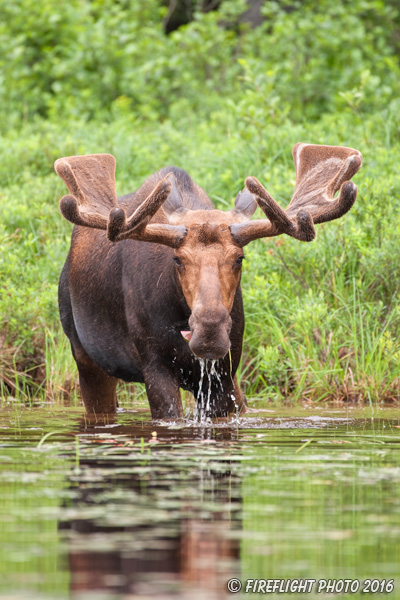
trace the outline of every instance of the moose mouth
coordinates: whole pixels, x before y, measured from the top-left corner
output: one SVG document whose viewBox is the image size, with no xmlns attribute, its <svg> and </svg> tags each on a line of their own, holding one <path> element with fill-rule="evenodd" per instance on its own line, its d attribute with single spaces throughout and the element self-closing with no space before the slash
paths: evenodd
<svg viewBox="0 0 400 600">
<path fill-rule="evenodd" d="M 192 337 L 193 333 L 193 332 L 190 325 L 189 324 L 189 320 L 190 316 L 189 314 L 189 318 L 185 320 L 180 321 L 180 322 L 175 324 L 175 329 L 180 332 L 185 341 L 189 343 Z"/>
<path fill-rule="evenodd" d="M 190 330 L 186 330 L 188 331 L 182 331 L 180 332 L 184 339 L 189 343 L 192 337 L 193 332 Z"/>
<path fill-rule="evenodd" d="M 211 314 L 211 320 L 209 314 L 202 312 L 192 313 L 187 321 L 182 321 L 176 324 L 176 326 L 182 337 L 188 345 L 189 349 L 195 357 L 203 359 L 217 360 L 224 357 L 228 353 L 230 346 L 230 340 L 229 336 L 231 328 L 231 319 L 227 310 Z"/>
</svg>

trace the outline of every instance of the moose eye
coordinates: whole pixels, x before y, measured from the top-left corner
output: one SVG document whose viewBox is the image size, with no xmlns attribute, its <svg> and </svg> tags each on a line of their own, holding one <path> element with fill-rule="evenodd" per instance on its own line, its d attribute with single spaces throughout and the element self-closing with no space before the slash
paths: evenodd
<svg viewBox="0 0 400 600">
<path fill-rule="evenodd" d="M 176 256 L 175 257 L 174 255 L 173 260 L 178 267 L 182 267 L 184 266 L 181 260 Z"/>
<path fill-rule="evenodd" d="M 235 261 L 234 266 L 240 267 L 241 266 L 243 261 L 245 257 L 244 255 L 237 257 Z"/>
</svg>

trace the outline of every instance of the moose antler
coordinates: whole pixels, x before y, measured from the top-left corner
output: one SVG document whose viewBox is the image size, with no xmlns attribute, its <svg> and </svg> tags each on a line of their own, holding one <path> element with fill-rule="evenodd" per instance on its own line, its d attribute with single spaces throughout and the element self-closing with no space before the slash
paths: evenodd
<svg viewBox="0 0 400 600">
<path fill-rule="evenodd" d="M 108 229 L 108 236 L 111 241 L 119 241 L 127 239 L 133 239 L 143 241 L 155 242 L 174 247 L 178 247 L 182 242 L 187 232 L 185 226 L 177 226 L 161 223 L 149 223 L 150 220 L 166 201 L 172 189 L 172 185 L 171 178 L 174 176 L 170 173 L 160 182 L 146 199 L 135 211 L 128 219 L 124 210 L 121 206 L 110 211 Z"/>
<path fill-rule="evenodd" d="M 146 199 L 128 219 L 124 209 L 119 206 L 116 194 L 115 177 L 115 158 L 109 154 L 95 154 L 89 155 L 68 157 L 59 159 L 55 162 L 55 169 L 58 175 L 62 178 L 71 194 L 63 197 L 60 202 L 60 211 L 66 219 L 75 224 L 105 230 L 111 242 L 127 239 L 155 242 L 174 247 L 180 246 L 186 234 L 186 228 L 162 223 L 148 223 L 167 199 L 172 189 L 172 185 L 168 175 L 160 182 Z"/>
<path fill-rule="evenodd" d="M 74 224 L 103 229 L 107 229 L 109 211 L 118 205 L 116 194 L 115 179 L 115 158 L 109 154 L 96 154 L 94 155 L 76 156 L 61 158 L 55 162 L 54 167 L 57 174 L 62 178 L 71 194 L 63 197 L 60 202 L 60 211 L 65 218 Z"/>
<path fill-rule="evenodd" d="M 362 157 L 360 152 L 352 148 L 331 146 L 315 145 L 299 143 L 293 147 L 293 154 L 296 170 L 296 189 L 288 207 L 284 211 L 255 177 L 246 178 L 246 187 L 256 198 L 257 202 L 269 220 L 256 220 L 245 223 L 236 223 L 231 226 L 232 234 L 237 243 L 243 246 L 255 239 L 274 236 L 284 233 L 303 241 L 311 241 L 315 236 L 314 224 L 329 221 L 340 217 L 350 210 L 357 196 L 357 186 L 349 180 L 361 167 Z M 340 189 L 339 196 L 335 198 L 335 193 Z"/>
</svg>

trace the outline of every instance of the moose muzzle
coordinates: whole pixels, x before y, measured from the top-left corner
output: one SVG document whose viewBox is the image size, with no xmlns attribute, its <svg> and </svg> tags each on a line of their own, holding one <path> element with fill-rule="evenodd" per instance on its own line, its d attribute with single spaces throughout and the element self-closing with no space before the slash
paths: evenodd
<svg viewBox="0 0 400 600">
<path fill-rule="evenodd" d="M 189 346 L 191 350 L 197 357 L 205 359 L 215 360 L 225 357 L 230 348 L 230 339 L 229 337 L 232 325 L 232 321 L 227 309 L 223 306 L 216 309 L 210 309 L 204 306 L 193 310 L 189 322 L 192 334 L 189 342 Z"/>
</svg>

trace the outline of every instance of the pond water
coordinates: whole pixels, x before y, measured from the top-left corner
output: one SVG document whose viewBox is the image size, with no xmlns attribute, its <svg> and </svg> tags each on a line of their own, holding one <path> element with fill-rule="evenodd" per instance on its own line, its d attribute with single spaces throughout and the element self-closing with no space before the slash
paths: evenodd
<svg viewBox="0 0 400 600">
<path fill-rule="evenodd" d="M 316 588 L 323 579 L 360 580 L 359 596 L 365 580 L 379 580 L 380 590 L 392 579 L 395 587 L 387 597 L 400 599 L 400 409 L 381 408 L 319 410 L 315 408 L 275 409 L 201 427 L 190 421 L 169 423 L 153 422 L 146 410 L 120 412 L 112 423 L 89 423 L 78 408 L 29 407 L 13 404 L 0 409 L 0 597 L 14 600 L 37 599 L 129 600 L 134 598 L 183 599 L 246 598 L 251 597 L 334 598 L 336 593 Z M 310 593 L 244 593 L 247 580 L 300 579 L 316 580 Z M 242 593 L 228 593 L 227 583 L 233 577 L 242 582 Z"/>
</svg>

